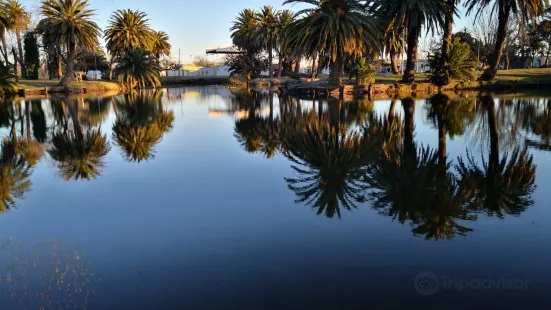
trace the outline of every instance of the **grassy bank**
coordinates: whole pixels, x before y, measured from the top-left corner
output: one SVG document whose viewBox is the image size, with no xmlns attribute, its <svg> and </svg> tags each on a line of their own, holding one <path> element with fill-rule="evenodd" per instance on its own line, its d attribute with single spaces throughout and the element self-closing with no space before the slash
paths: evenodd
<svg viewBox="0 0 551 310">
<path fill-rule="evenodd" d="M 161 81 L 163 85 L 227 85 L 229 82 L 229 76 L 172 76 L 170 77 L 162 77 Z"/>
<path fill-rule="evenodd" d="M 59 86 L 59 80 L 20 80 L 17 86 L 19 95 L 44 95 L 52 93 L 59 93 L 64 92 L 64 88 Z M 119 92 L 120 88 L 118 84 L 114 82 L 104 81 L 85 81 L 79 82 L 73 81 L 70 86 L 72 93 L 91 93 L 98 94 Z"/>
</svg>

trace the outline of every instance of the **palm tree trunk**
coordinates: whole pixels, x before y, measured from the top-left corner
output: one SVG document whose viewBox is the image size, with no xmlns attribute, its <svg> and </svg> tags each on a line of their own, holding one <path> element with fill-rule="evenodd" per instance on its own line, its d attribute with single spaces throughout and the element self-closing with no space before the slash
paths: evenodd
<svg viewBox="0 0 551 310">
<path fill-rule="evenodd" d="M 398 75 L 400 72 L 398 66 L 398 62 L 396 54 L 393 50 L 392 52 L 391 50 L 390 55 L 391 69 L 393 74 L 396 75 Z"/>
<path fill-rule="evenodd" d="M 25 111 L 26 125 L 26 129 L 27 141 L 30 145 L 31 139 L 31 130 L 30 111 L 30 102 L 31 101 L 27 100 L 25 102 Z"/>
<path fill-rule="evenodd" d="M 7 67 L 8 65 L 9 67 L 8 50 L 6 38 L 6 33 L 5 29 L 1 29 L 0 32 L 0 39 L 2 42 L 2 55 L 4 58 Z"/>
<path fill-rule="evenodd" d="M 438 134 L 439 140 L 438 149 L 439 157 L 439 161 L 441 165 L 446 165 L 447 161 L 447 131 L 444 125 L 442 112 L 437 114 L 438 128 Z"/>
<path fill-rule="evenodd" d="M 65 106 L 66 105 L 69 110 L 71 117 L 73 121 L 73 127 L 76 134 L 78 138 L 83 138 L 83 135 L 82 128 L 79 121 L 78 114 L 78 104 L 75 100 L 71 100 L 68 96 L 66 96 L 62 98 L 62 101 Z"/>
<path fill-rule="evenodd" d="M 448 10 L 446 13 L 443 37 L 440 62 L 440 68 L 443 69 L 445 65 L 448 60 L 450 50 L 452 42 L 452 36 L 454 17 L 453 15 L 455 11 L 455 0 L 446 0 L 446 3 Z"/>
<path fill-rule="evenodd" d="M 312 79 L 315 79 L 316 77 L 316 64 L 317 56 L 315 53 L 314 56 L 312 58 L 311 75 Z"/>
<path fill-rule="evenodd" d="M 268 49 L 268 53 L 269 73 L 269 77 L 272 78 L 273 76 L 273 63 L 272 65 L 273 59 L 273 50 L 272 41 L 271 38 L 269 44 Z"/>
<path fill-rule="evenodd" d="M 339 88 L 342 84 L 343 74 L 342 57 L 337 57 L 337 59 L 335 60 L 331 59 L 330 66 L 329 82 L 328 83 L 330 89 L 334 89 Z"/>
<path fill-rule="evenodd" d="M 415 103 L 414 99 L 410 97 L 402 99 L 402 103 L 404 110 L 404 124 L 405 128 L 404 137 L 404 147 L 405 153 L 415 158 L 416 154 L 413 138 L 414 131 L 415 127 L 414 123 Z"/>
<path fill-rule="evenodd" d="M 295 66 L 294 73 L 299 74 L 300 72 L 300 63 L 301 57 L 297 56 L 296 58 L 295 56 L 294 63 L 295 61 Z"/>
<path fill-rule="evenodd" d="M 27 72 L 26 71 L 26 67 L 24 59 L 23 50 L 22 46 L 21 33 L 19 29 L 16 29 L 16 36 L 18 48 L 19 58 L 19 62 L 21 66 L 21 75 L 23 79 L 26 79 Z"/>
<path fill-rule="evenodd" d="M 418 42 L 419 36 L 419 32 L 418 28 L 414 27 L 414 28 L 409 29 L 408 33 L 407 42 L 408 46 L 407 53 L 407 58 L 406 67 L 403 75 L 402 82 L 407 83 L 413 83 L 415 78 L 415 67 L 417 62 Z"/>
<path fill-rule="evenodd" d="M 282 75 L 283 62 L 283 58 L 280 52 L 278 59 L 278 71 L 277 76 L 279 79 Z"/>
<path fill-rule="evenodd" d="M 497 72 L 501 59 L 507 34 L 507 28 L 511 7 L 508 1 L 498 1 L 498 27 L 497 31 L 496 42 L 493 53 L 489 56 L 489 65 L 480 78 L 481 80 L 485 81 L 489 81 L 493 79 L 497 74 Z"/>
<path fill-rule="evenodd" d="M 388 116 L 389 126 L 392 126 L 392 124 L 394 120 L 394 113 L 396 102 L 396 98 L 393 97 L 391 100 L 390 106 L 389 108 L 389 112 Z"/>
<path fill-rule="evenodd" d="M 76 51 L 76 46 L 73 42 L 72 38 L 70 38 L 69 41 L 70 42 L 67 50 L 66 65 L 66 72 L 60 82 L 60 85 L 65 87 L 66 91 L 69 91 L 70 84 L 72 80 L 73 76 L 73 70 Z"/>
</svg>

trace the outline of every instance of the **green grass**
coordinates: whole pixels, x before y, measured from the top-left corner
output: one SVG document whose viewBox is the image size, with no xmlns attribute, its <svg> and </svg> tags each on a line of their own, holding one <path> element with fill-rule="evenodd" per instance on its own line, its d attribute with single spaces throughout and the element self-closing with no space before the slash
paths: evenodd
<svg viewBox="0 0 551 310">
<path fill-rule="evenodd" d="M 503 70 L 499 70 L 494 82 L 498 83 L 501 82 L 505 82 L 538 83 L 547 82 L 551 83 L 551 68 L 534 68 L 530 69 L 521 69 Z M 390 84 L 401 81 L 402 75 L 395 75 L 387 74 L 389 75 L 376 74 L 376 83 L 383 84 Z M 416 74 L 416 82 L 428 82 L 428 74 Z"/>
</svg>

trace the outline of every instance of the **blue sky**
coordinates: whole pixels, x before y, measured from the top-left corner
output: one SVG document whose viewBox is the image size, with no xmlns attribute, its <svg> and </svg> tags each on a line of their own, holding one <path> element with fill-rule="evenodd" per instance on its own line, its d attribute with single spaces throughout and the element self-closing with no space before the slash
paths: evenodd
<svg viewBox="0 0 551 310">
<path fill-rule="evenodd" d="M 182 62 L 188 62 L 192 56 L 205 56 L 205 46 L 227 46 L 232 44 L 229 35 L 229 29 L 234 18 L 243 8 L 259 8 L 263 5 L 268 4 L 281 9 L 283 0 L 169 0 L 146 1 L 140 0 L 90 0 L 91 6 L 97 11 L 96 21 L 103 29 L 106 25 L 110 15 L 117 9 L 129 9 L 145 11 L 149 16 L 151 26 L 156 29 L 166 31 L 169 35 L 173 47 L 172 56 L 177 58 L 180 49 Z M 36 0 L 21 0 L 30 11 L 36 12 L 40 2 Z M 466 19 L 461 16 L 458 20 L 457 28 L 462 28 L 467 24 Z M 304 6 L 295 5 L 295 6 L 288 5 L 284 7 L 296 10 Z"/>
</svg>

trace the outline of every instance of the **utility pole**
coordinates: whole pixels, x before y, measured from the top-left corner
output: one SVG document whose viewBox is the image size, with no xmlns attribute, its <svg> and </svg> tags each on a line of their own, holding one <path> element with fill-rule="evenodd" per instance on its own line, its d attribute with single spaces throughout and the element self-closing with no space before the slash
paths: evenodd
<svg viewBox="0 0 551 310">
<path fill-rule="evenodd" d="M 179 51 L 178 61 L 178 64 L 181 65 L 181 58 L 180 47 L 178 51 Z"/>
</svg>

